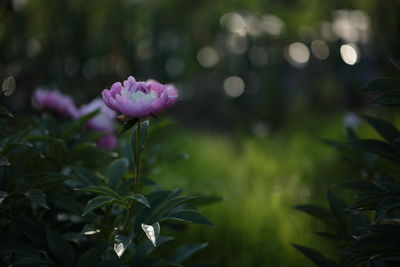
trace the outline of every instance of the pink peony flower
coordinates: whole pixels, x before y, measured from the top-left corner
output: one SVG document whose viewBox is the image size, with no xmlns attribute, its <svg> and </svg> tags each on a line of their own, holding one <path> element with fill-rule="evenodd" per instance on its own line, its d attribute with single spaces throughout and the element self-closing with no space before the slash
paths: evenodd
<svg viewBox="0 0 400 267">
<path fill-rule="evenodd" d="M 99 114 L 93 118 L 89 120 L 86 126 L 91 130 L 96 131 L 113 132 L 115 128 L 115 123 L 114 121 L 116 117 L 116 112 L 107 107 L 104 103 L 100 98 L 96 98 L 91 102 L 80 107 L 78 114 L 79 117 L 83 116 L 98 109 L 101 110 Z"/>
<path fill-rule="evenodd" d="M 57 90 L 45 90 L 41 88 L 37 88 L 34 92 L 32 97 L 33 105 L 39 109 L 49 109 L 54 110 L 60 114 L 67 117 L 74 118 L 78 117 L 78 111 L 71 97 L 63 94 Z"/>
<path fill-rule="evenodd" d="M 107 133 L 96 141 L 97 145 L 102 148 L 107 149 L 114 149 L 117 143 L 117 141 L 113 134 L 116 125 L 115 124 L 116 112 L 107 107 L 104 103 L 100 98 L 96 98 L 91 102 L 80 107 L 78 113 L 78 117 L 83 116 L 98 109 L 100 110 L 100 113 L 91 119 L 87 122 L 86 126 L 89 130 L 96 131 L 101 131 Z"/>
<path fill-rule="evenodd" d="M 102 93 L 103 99 L 106 105 L 112 109 L 129 118 L 139 118 L 155 114 L 173 105 L 176 101 L 178 97 L 178 90 L 172 85 L 163 85 L 153 80 L 149 80 L 145 82 L 136 82 L 135 78 L 131 76 L 123 82 L 123 86 L 119 81 L 113 84 L 110 90 L 104 89 Z"/>
</svg>

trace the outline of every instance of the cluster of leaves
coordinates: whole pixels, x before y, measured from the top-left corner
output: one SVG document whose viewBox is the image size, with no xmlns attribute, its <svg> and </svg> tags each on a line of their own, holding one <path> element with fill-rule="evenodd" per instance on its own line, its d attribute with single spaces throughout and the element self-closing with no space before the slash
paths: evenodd
<svg viewBox="0 0 400 267">
<path fill-rule="evenodd" d="M 295 208 L 319 219 L 328 225 L 331 231 L 315 233 L 330 241 L 338 251 L 336 260 L 330 260 L 318 251 L 304 246 L 293 245 L 318 266 L 399 266 L 400 262 L 400 132 L 391 122 L 368 116 L 363 116 L 364 120 L 380 135 L 380 139 L 362 139 L 352 129 L 348 129 L 348 142 L 342 143 L 334 141 L 328 141 L 329 144 L 340 150 L 344 158 L 353 164 L 362 176 L 361 180 L 351 181 L 336 185 L 333 187 L 346 189 L 356 192 L 354 202 L 347 204 L 338 198 L 330 190 L 327 195 L 329 209 L 314 205 L 300 205 Z M 394 79 L 382 78 L 371 82 L 362 88 L 362 92 L 372 97 L 371 103 L 380 106 L 400 106 L 400 81 Z M 400 61 L 391 60 L 395 66 L 400 69 Z"/>
<path fill-rule="evenodd" d="M 176 229 L 176 223 L 189 222 L 207 225 L 212 225 L 210 221 L 196 210 L 197 206 L 209 202 L 210 198 L 197 196 L 181 196 L 181 190 L 163 190 L 153 181 L 143 176 L 144 194 L 132 194 L 133 182 L 132 176 L 134 165 L 133 153 L 123 153 L 126 157 L 98 149 L 94 142 L 101 134 L 80 131 L 82 125 L 98 113 L 95 111 L 75 121 L 62 121 L 44 113 L 40 118 L 17 120 L 4 106 L 0 107 L 0 203 L 0 265 L 5 266 L 157 266 L 179 266 L 194 253 L 205 247 L 206 243 L 184 245 L 171 252 L 164 244 L 174 239 L 170 236 L 160 235 L 160 223 L 164 229 Z M 144 120 L 141 124 L 141 147 L 144 148 L 149 122 Z M 135 140 L 137 131 L 131 130 L 130 140 Z M 135 142 L 126 142 L 131 147 L 135 152 Z M 133 213 L 128 212 L 133 204 Z M 160 252 L 154 248 L 161 246 Z"/>
</svg>

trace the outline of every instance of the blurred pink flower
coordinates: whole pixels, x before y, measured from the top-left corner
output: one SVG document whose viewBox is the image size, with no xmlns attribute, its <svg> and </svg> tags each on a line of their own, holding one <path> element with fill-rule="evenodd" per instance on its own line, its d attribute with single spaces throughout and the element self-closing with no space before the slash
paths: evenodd
<svg viewBox="0 0 400 267">
<path fill-rule="evenodd" d="M 178 90 L 172 85 L 163 85 L 153 80 L 149 80 L 145 82 L 136 82 L 135 78 L 131 76 L 123 82 L 123 86 L 119 81 L 113 84 L 110 90 L 104 89 L 102 93 L 103 99 L 107 106 L 116 111 L 129 118 L 139 118 L 155 114 L 173 105 L 176 101 L 178 97 Z"/>
<path fill-rule="evenodd" d="M 100 110 L 99 114 L 90 120 L 88 122 L 86 126 L 91 130 L 97 131 L 112 132 L 115 130 L 115 124 L 116 112 L 107 107 L 104 103 L 99 97 L 87 104 L 83 105 L 79 108 L 78 115 L 80 117 L 85 115 L 98 109 Z"/>
<path fill-rule="evenodd" d="M 96 142 L 99 147 L 105 149 L 111 150 L 115 148 L 117 144 L 117 140 L 115 136 L 114 135 L 110 133 L 111 134 L 107 134 L 99 138 Z"/>
<path fill-rule="evenodd" d="M 117 143 L 116 139 L 113 134 L 116 126 L 115 124 L 116 112 L 107 107 L 104 103 L 100 98 L 96 98 L 91 102 L 80 107 L 78 113 L 78 117 L 83 116 L 98 109 L 100 110 L 99 114 L 94 117 L 87 122 L 86 126 L 89 130 L 96 131 L 101 131 L 107 133 L 103 136 L 97 141 L 98 146 L 107 149 L 114 149 Z"/>
<path fill-rule="evenodd" d="M 36 108 L 41 109 L 49 109 L 54 110 L 60 114 L 67 117 L 74 118 L 78 117 L 78 111 L 71 97 L 63 94 L 57 90 L 46 90 L 41 88 L 37 88 L 34 92 L 32 98 L 33 104 Z"/>
</svg>

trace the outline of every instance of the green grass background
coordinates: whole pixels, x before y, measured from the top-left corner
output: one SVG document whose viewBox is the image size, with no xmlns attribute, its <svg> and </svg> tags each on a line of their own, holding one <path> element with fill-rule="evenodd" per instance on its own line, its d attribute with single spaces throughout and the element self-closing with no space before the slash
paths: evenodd
<svg viewBox="0 0 400 267">
<path fill-rule="evenodd" d="M 169 140 L 171 147 L 185 144 L 179 148 L 190 156 L 184 161 L 164 161 L 151 170 L 150 176 L 165 188 L 183 188 L 185 194 L 197 193 L 220 196 L 223 200 L 200 209 L 216 226 L 210 227 L 199 225 L 189 225 L 186 231 L 175 235 L 179 242 L 208 242 L 209 246 L 195 257 L 202 260 L 206 259 L 224 266 L 310 266 L 310 262 L 290 245 L 295 243 L 329 251 L 329 246 L 318 237 L 314 236 L 311 232 L 321 230 L 322 226 L 310 217 L 293 209 L 294 205 L 310 203 L 325 205 L 325 194 L 330 184 L 340 181 L 343 177 L 344 170 L 334 149 L 322 143 L 322 139 L 345 139 L 341 116 L 329 121 L 322 119 L 293 124 L 285 130 L 265 137 L 257 137 L 246 135 L 211 134 L 207 132 L 176 130 L 173 138 Z"/>
</svg>

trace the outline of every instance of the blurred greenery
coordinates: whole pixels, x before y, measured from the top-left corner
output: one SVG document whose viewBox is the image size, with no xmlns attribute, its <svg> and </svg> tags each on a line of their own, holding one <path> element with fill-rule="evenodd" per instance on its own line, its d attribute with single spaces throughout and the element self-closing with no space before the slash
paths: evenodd
<svg viewBox="0 0 400 267">
<path fill-rule="evenodd" d="M 184 188 L 189 193 L 203 193 L 222 197 L 223 201 L 206 207 L 202 211 L 217 225 L 212 229 L 204 229 L 197 227 L 190 227 L 184 238 L 192 241 L 201 238 L 208 240 L 210 246 L 203 253 L 203 257 L 210 258 L 224 266 L 252 266 L 259 264 L 278 266 L 309 266 L 307 260 L 291 246 L 291 243 L 302 242 L 309 245 L 317 244 L 329 252 L 330 248 L 323 244 L 320 239 L 311 233 L 322 226 L 311 223 L 310 218 L 301 215 L 292 208 L 296 204 L 324 199 L 326 186 L 346 172 L 346 168 L 339 167 L 335 151 L 314 138 L 343 138 L 342 122 L 340 117 L 321 127 L 317 127 L 324 119 L 314 118 L 313 126 L 301 124 L 275 135 L 260 137 L 235 138 L 217 134 L 181 131 L 170 141 L 175 145 L 186 143 L 184 151 L 190 155 L 189 159 L 173 163 L 159 164 L 152 175 L 161 185 Z"/>
</svg>

